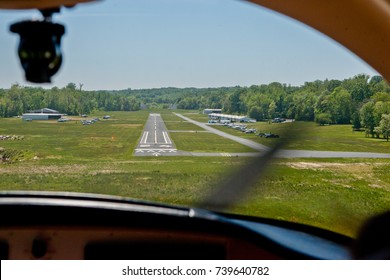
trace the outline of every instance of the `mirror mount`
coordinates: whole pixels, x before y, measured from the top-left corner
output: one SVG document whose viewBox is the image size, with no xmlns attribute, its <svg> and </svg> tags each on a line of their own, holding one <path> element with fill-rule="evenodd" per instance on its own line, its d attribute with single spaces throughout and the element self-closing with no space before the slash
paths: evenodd
<svg viewBox="0 0 390 280">
<path fill-rule="evenodd" d="M 18 49 L 18 54 L 22 67 L 25 72 L 25 76 L 27 81 L 35 83 L 47 83 L 51 82 L 51 77 L 56 74 L 62 64 L 61 41 L 62 34 L 65 34 L 65 29 L 63 25 L 54 23 L 52 21 L 52 15 L 60 11 L 59 7 L 55 9 L 40 10 L 44 20 L 38 21 L 28 20 L 15 23 L 10 26 L 10 31 L 19 34 L 20 38 Z"/>
</svg>

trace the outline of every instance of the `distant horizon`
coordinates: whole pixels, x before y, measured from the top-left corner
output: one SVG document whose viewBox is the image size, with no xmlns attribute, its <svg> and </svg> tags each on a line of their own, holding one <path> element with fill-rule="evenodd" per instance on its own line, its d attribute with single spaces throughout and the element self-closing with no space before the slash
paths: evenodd
<svg viewBox="0 0 390 280">
<path fill-rule="evenodd" d="M 294 84 L 287 83 L 279 81 L 273 81 L 268 83 L 264 83 L 247 85 L 232 85 L 228 86 L 224 85 L 218 86 L 188 86 L 184 87 L 176 86 L 169 86 L 137 88 L 128 87 L 126 88 L 111 88 L 101 89 L 97 88 L 93 89 L 84 88 L 84 83 L 69 82 L 61 86 L 55 84 L 51 85 L 46 84 L 20 83 L 14 83 L 7 87 L 0 87 L 0 89 L 10 89 L 12 86 L 17 84 L 23 87 L 30 88 L 36 88 L 51 89 L 56 87 L 60 89 L 65 88 L 68 84 L 73 83 L 76 85 L 76 88 L 79 88 L 80 84 L 83 84 L 82 90 L 89 91 L 112 91 L 135 90 L 142 90 L 165 89 L 169 88 L 184 89 L 188 88 L 201 89 L 205 89 L 226 88 L 239 87 L 244 88 L 248 88 L 252 86 L 256 86 L 267 85 L 274 83 L 280 83 L 281 85 L 285 85 L 293 87 L 302 87 L 305 83 L 309 83 L 317 81 L 336 80 L 341 81 L 349 79 L 355 77 L 359 75 L 365 75 L 371 77 L 378 76 L 382 77 L 383 76 L 378 74 L 374 75 L 370 75 L 366 73 L 359 73 L 345 78 L 340 79 L 334 78 L 316 79 L 314 80 L 306 81 L 298 85 Z"/>
</svg>

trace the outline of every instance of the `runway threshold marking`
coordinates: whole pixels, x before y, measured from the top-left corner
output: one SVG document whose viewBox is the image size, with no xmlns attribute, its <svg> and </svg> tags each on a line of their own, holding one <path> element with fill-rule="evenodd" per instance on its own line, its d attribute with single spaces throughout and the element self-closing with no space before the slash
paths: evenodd
<svg viewBox="0 0 390 280">
<path fill-rule="evenodd" d="M 149 132 L 148 131 L 144 131 L 143 135 L 140 142 L 142 144 L 146 144 L 147 142 L 147 140 Z"/>
<path fill-rule="evenodd" d="M 163 131 L 162 134 L 164 138 L 165 144 L 172 144 L 172 142 L 167 132 L 165 131 Z"/>
</svg>

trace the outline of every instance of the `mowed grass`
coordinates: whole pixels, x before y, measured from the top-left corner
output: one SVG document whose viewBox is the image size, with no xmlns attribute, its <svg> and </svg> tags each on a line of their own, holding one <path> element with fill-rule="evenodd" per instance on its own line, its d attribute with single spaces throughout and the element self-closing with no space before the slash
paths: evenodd
<svg viewBox="0 0 390 280">
<path fill-rule="evenodd" d="M 176 145 L 177 149 L 185 151 L 200 152 L 208 152 L 231 153 L 256 152 L 256 151 L 248 147 L 233 141 L 209 132 L 179 132 L 181 133 L 172 132 L 171 136 L 173 140 Z"/>
<path fill-rule="evenodd" d="M 209 119 L 208 116 L 208 115 L 202 113 L 190 112 L 180 112 L 180 114 L 181 114 L 196 121 L 201 122 L 207 123 Z"/>
<path fill-rule="evenodd" d="M 26 139 L 17 141 L 0 141 L 0 147 L 24 150 L 31 156 L 21 161 L 0 164 L 0 190 L 36 190 L 82 192 L 115 195 L 179 205 L 194 205 L 216 186 L 221 178 L 226 177 L 246 163 L 246 157 L 135 157 L 133 152 L 142 134 L 143 127 L 148 116 L 148 110 L 137 112 L 108 112 L 113 118 L 84 127 L 79 121 L 67 123 L 47 122 L 23 122 L 19 119 L 0 119 L 0 134 L 23 135 Z M 250 199 L 231 210 L 236 213 L 273 218 L 314 225 L 354 236 L 361 222 L 367 217 L 390 208 L 390 160 L 383 159 L 278 159 L 270 167 L 271 172 L 267 173 L 253 188 L 249 195 Z M 228 144 L 221 149 L 222 141 L 204 138 L 213 134 L 202 132 L 195 133 L 185 132 L 177 132 L 170 134 L 177 145 L 185 145 L 189 148 L 202 150 L 202 146 L 207 142 L 207 149 L 224 152 L 229 149 Z M 161 112 L 164 119 L 169 115 L 170 121 L 177 121 L 177 117 L 169 112 Z M 239 136 L 250 137 L 251 136 L 237 132 Z M 336 138 L 332 137 L 333 141 L 332 145 L 337 145 Z M 326 144 L 318 147 L 325 151 Z M 269 126 L 283 128 L 277 124 Z M 105 112 L 95 117 L 102 117 Z M 344 138 L 351 138 L 348 133 Z"/>
<path fill-rule="evenodd" d="M 168 203 L 187 205 L 199 200 L 200 197 L 209 186 L 211 182 L 217 179 L 223 168 L 230 165 L 230 159 L 221 157 L 216 159 L 204 158 L 168 157 L 164 158 L 148 157 L 135 157 L 128 160 L 121 160 L 86 162 L 64 163 L 56 159 L 20 162 L 16 164 L 2 165 L 0 171 L 1 180 L 0 185 L 2 190 L 39 190 L 62 191 L 108 194 Z M 217 167 L 210 170 L 209 163 L 215 163 Z"/>
<path fill-rule="evenodd" d="M 161 115 L 168 130 L 177 131 L 205 131 L 202 128 L 187 121 L 186 121 L 169 111 L 167 112 L 165 111 L 161 113 Z"/>
</svg>

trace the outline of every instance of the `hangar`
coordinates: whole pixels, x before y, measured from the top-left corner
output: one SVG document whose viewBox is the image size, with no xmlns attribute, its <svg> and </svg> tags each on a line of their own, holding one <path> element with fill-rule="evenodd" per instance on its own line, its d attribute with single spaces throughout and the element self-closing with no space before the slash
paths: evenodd
<svg viewBox="0 0 390 280">
<path fill-rule="evenodd" d="M 62 117 L 65 114 L 62 114 L 55 110 L 47 108 L 42 108 L 44 109 L 33 110 L 28 113 L 23 114 L 22 116 L 22 120 L 56 120 Z"/>
</svg>

